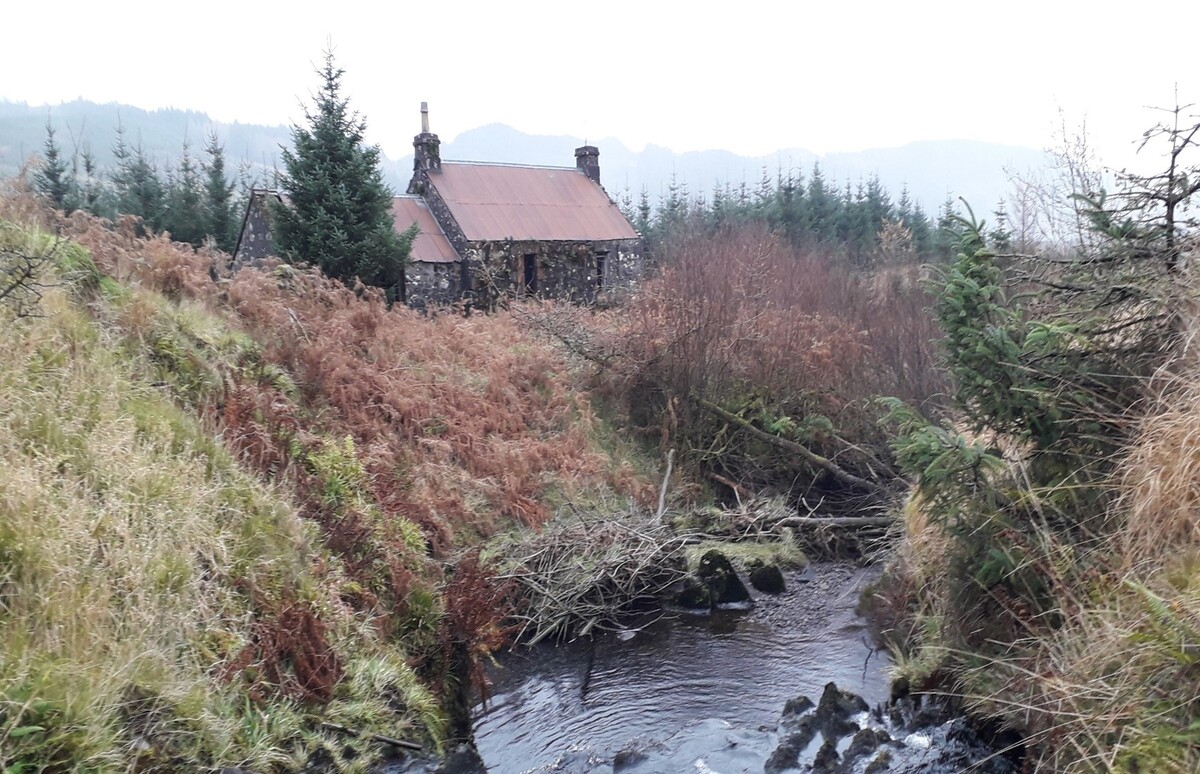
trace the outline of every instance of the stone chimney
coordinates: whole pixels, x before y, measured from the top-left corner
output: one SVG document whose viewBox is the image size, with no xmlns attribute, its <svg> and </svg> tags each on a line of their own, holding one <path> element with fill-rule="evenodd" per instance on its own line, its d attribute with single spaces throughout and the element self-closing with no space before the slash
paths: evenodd
<svg viewBox="0 0 1200 774">
<path fill-rule="evenodd" d="M 414 174 L 421 171 L 432 172 L 440 171 L 441 162 L 440 153 L 440 140 L 436 134 L 431 133 L 429 127 L 428 106 L 426 102 L 421 102 L 421 132 L 414 137 Z"/>
<path fill-rule="evenodd" d="M 575 149 L 576 166 L 590 179 L 599 185 L 600 181 L 599 150 L 596 146 L 586 145 Z"/>
</svg>

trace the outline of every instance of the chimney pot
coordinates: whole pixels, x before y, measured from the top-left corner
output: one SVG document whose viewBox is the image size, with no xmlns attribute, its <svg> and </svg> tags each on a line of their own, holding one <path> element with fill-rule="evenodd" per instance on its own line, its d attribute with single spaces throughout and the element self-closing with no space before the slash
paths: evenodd
<svg viewBox="0 0 1200 774">
<path fill-rule="evenodd" d="M 585 145 L 575 149 L 576 166 L 590 179 L 599 185 L 600 181 L 599 150 L 596 146 Z"/>
<path fill-rule="evenodd" d="M 421 102 L 421 132 L 414 137 L 414 177 L 409 187 L 409 192 L 414 193 L 420 187 L 417 176 L 421 173 L 436 172 L 440 171 L 441 166 L 440 149 L 440 141 L 437 135 L 429 132 L 428 111 L 428 106 L 426 102 Z"/>
</svg>

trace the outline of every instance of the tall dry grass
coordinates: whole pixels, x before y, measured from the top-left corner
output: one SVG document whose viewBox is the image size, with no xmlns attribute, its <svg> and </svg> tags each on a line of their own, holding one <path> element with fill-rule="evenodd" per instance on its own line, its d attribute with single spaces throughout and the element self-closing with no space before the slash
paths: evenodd
<svg viewBox="0 0 1200 774">
<path fill-rule="evenodd" d="M 105 275 L 177 298 L 193 300 L 259 344 L 261 360 L 280 369 L 297 388 L 295 395 L 281 394 L 270 378 L 240 379 L 231 391 L 232 409 L 219 394 L 206 407 L 220 420 L 236 421 L 249 404 L 265 411 L 248 412 L 290 425 L 301 412 L 307 432 L 335 438 L 353 436 L 367 466 L 377 502 L 422 524 L 439 550 L 449 548 L 459 530 L 485 535 L 507 521 L 537 526 L 549 516 L 543 496 L 597 487 L 641 495 L 638 485 L 593 443 L 594 417 L 586 398 L 573 387 L 567 367 L 554 350 L 531 336 L 508 314 L 466 318 L 454 315 L 426 316 L 400 306 L 387 308 L 379 292 L 360 287 L 353 289 L 309 271 L 286 266 L 241 272 L 229 279 L 211 279 L 215 258 L 160 239 L 138 239 L 129 227 L 110 228 L 78 213 L 59 227 L 90 251 Z M 229 438 L 247 439 L 247 452 L 279 467 L 278 452 L 262 445 L 282 427 L 223 427 Z M 128 333 L 145 338 L 135 319 Z"/>
<path fill-rule="evenodd" d="M 220 667 L 253 641 L 262 598 L 289 596 L 321 609 L 333 627 L 326 653 L 352 653 L 354 671 L 386 651 L 369 628 L 363 630 L 332 593 L 339 583 L 335 573 L 319 573 L 312 563 L 315 536 L 291 506 L 238 467 L 232 457 L 191 417 L 140 375 L 138 363 L 128 360 L 115 333 L 97 325 L 59 287 L 48 290 L 38 319 L 0 324 L 0 609 L 0 761 L 11 770 L 119 770 L 190 765 L 241 765 L 262 769 L 304 760 L 318 742 L 298 740 L 312 729 L 296 705 L 275 701 L 269 718 L 247 703 L 242 687 L 219 678 Z M 382 698 L 355 696 L 347 686 L 326 697 L 331 714 L 348 713 L 347 703 L 366 702 L 403 725 L 411 722 L 387 710 Z M 405 666 L 397 678 L 419 705 L 424 695 Z M 276 661 L 290 672 L 293 662 Z"/>
<path fill-rule="evenodd" d="M 102 769 L 164 764 L 300 768 L 321 750 L 340 762 L 349 740 L 320 726 L 321 719 L 359 730 L 440 741 L 448 729 L 441 696 L 454 645 L 475 661 L 496 644 L 506 601 L 483 604 L 437 562 L 499 529 L 544 523 L 551 504 L 601 493 L 650 497 L 649 485 L 603 449 L 587 398 L 574 389 L 559 357 L 505 314 L 490 318 L 427 317 L 383 305 L 380 295 L 288 267 L 219 277 L 219 258 L 79 214 L 64 220 L 19 196 L 0 198 L 0 217 L 64 236 L 88 250 L 71 253 L 87 266 L 55 277 L 42 318 L 2 328 L 0 364 L 0 499 L 5 517 L 0 524 L 0 627 L 0 762 Z M 360 768 L 379 752 L 363 737 L 353 743 Z"/>
<path fill-rule="evenodd" d="M 87 247 L 71 254 L 87 266 L 53 278 L 43 318 L 2 327 L 0 442 L 7 464 L 0 474 L 0 593 L 4 642 L 0 648 L 0 762 L 55 767 L 121 768 L 174 763 L 300 768 L 322 749 L 339 762 L 348 740 L 318 726 L 323 719 L 355 729 L 440 741 L 448 730 L 441 691 L 492 649 L 506 602 L 461 592 L 463 572 L 445 574 L 437 561 L 499 529 L 543 523 L 553 504 L 599 492 L 648 497 L 649 485 L 601 449 L 591 408 L 557 355 L 510 318 L 429 318 L 384 304 L 378 294 L 328 281 L 314 272 L 285 267 L 218 277 L 218 257 L 81 215 L 62 219 L 19 196 L 0 199 L 0 216 Z M 364 736 L 353 744 L 361 768 L 378 752 Z M 465 648 L 473 664 L 458 665 L 445 648 Z"/>
<path fill-rule="evenodd" d="M 1114 529 L 1090 549 L 1087 569 L 1072 567 L 1063 573 L 1058 592 L 1065 621 L 1038 649 L 1037 671 L 1024 667 L 1030 725 L 1048 740 L 1046 760 L 1060 771 L 1200 771 L 1200 388 L 1200 365 L 1194 361 L 1181 365 L 1158 385 L 1157 405 L 1142 421 L 1113 481 L 1118 493 L 1110 520 Z"/>
<path fill-rule="evenodd" d="M 1003 479 L 1034 516 L 1018 535 L 1008 532 L 1007 539 L 1020 548 L 1021 564 L 1012 572 L 1036 576 L 1048 591 L 1046 608 L 1036 613 L 1004 596 L 998 585 L 962 594 L 971 581 L 955 570 L 956 542 L 915 505 L 906 516 L 907 534 L 893 580 L 899 603 L 909 605 L 908 614 L 887 622 L 908 648 L 897 661 L 897 675 L 919 683 L 940 671 L 954 677 L 953 692 L 982 713 L 1001 718 L 1026 736 L 1032 770 L 1062 772 L 1192 772 L 1200 770 L 1200 393 L 1200 365 L 1192 355 L 1157 377 L 1145 412 L 1106 486 L 1112 490 L 1110 512 L 1069 534 L 1054 527 L 1053 494 L 1022 489 L 1021 458 L 1010 458 Z M 1009 636 L 969 648 L 960 629 L 975 614 L 963 605 L 988 595 L 1008 626 Z"/>
</svg>

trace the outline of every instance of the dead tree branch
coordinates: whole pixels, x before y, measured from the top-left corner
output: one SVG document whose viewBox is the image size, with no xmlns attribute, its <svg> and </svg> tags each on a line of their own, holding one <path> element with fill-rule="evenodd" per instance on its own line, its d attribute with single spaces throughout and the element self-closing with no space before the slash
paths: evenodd
<svg viewBox="0 0 1200 774">
<path fill-rule="evenodd" d="M 878 484 L 850 473 L 823 456 L 817 454 L 801 444 L 761 430 L 750 422 L 703 398 L 695 397 L 696 404 L 726 421 L 739 427 L 758 439 L 799 456 L 807 462 L 827 472 L 841 483 L 858 488 L 877 495 L 886 494 L 885 488 Z"/>
<path fill-rule="evenodd" d="M 669 483 L 673 468 L 675 449 L 670 449 L 668 453 L 666 470 L 660 490 L 656 515 L 656 520 L 661 521 L 666 511 L 666 497 Z"/>
<path fill-rule="evenodd" d="M 28 244 L 29 239 L 18 233 L 15 226 L 5 226 L 0 233 L 0 303 L 9 306 L 20 317 L 35 315 L 42 296 L 44 273 L 54 261 L 62 243 L 56 241 L 47 249 L 40 249 Z"/>
</svg>

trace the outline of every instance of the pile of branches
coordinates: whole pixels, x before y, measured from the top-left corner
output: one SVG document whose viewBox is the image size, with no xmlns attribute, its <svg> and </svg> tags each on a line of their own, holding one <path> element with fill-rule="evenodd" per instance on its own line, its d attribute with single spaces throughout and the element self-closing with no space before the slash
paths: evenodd
<svg viewBox="0 0 1200 774">
<path fill-rule="evenodd" d="M 773 542 L 781 539 L 792 540 L 810 558 L 871 560 L 889 547 L 895 541 L 898 524 L 892 515 L 870 511 L 862 515 L 844 516 L 828 516 L 821 513 L 824 500 L 813 503 L 800 499 L 807 511 L 799 511 L 782 497 L 759 495 L 743 497 L 736 488 L 737 505 L 696 511 L 691 517 L 694 524 L 702 528 L 706 537 L 733 542 Z"/>
<path fill-rule="evenodd" d="M 506 548 L 505 571 L 501 578 L 517 584 L 518 607 L 515 616 L 520 638 L 532 644 L 551 636 L 564 639 L 613 627 L 620 616 L 640 603 L 657 599 L 687 574 L 684 547 L 697 539 L 694 535 L 677 534 L 650 513 L 631 508 L 626 513 L 595 515 L 560 515 L 539 533 L 532 533 Z"/>
</svg>

